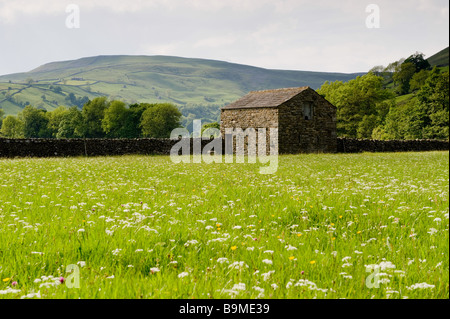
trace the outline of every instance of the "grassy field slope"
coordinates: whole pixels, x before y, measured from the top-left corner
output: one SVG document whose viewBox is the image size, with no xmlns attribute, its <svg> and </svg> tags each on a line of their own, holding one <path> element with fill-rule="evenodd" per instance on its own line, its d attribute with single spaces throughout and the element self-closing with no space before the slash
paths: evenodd
<svg viewBox="0 0 450 319">
<path fill-rule="evenodd" d="M 71 92 L 78 98 L 85 96 L 92 98 L 103 95 L 113 99 L 119 99 L 129 103 L 140 102 L 171 102 L 180 106 L 210 106 L 214 104 L 217 108 L 235 100 L 252 90 L 302 86 L 307 85 L 317 89 L 326 80 L 333 81 L 338 80 L 347 81 L 363 73 L 352 74 L 278 70 L 272 70 L 220 61 L 163 56 L 96 56 L 70 61 L 48 63 L 29 72 L 0 76 L 0 105 L 7 114 L 17 114 L 27 103 L 51 110 L 60 105 L 71 105 L 66 99 Z"/>
<path fill-rule="evenodd" d="M 449 66 L 449 47 L 448 47 L 444 49 L 435 54 L 427 59 L 431 66 L 437 66 L 442 67 Z"/>
</svg>

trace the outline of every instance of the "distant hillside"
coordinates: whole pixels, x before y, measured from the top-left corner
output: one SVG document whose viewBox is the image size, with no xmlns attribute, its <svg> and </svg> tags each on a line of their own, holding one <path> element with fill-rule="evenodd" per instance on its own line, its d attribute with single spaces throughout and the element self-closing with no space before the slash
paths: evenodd
<svg viewBox="0 0 450 319">
<path fill-rule="evenodd" d="M 449 47 L 448 47 L 444 49 L 435 54 L 427 59 L 431 66 L 436 66 L 440 67 L 449 66 Z"/>
<path fill-rule="evenodd" d="M 98 56 L 82 58 L 77 60 L 48 63 L 28 72 L 0 76 L 0 106 L 4 109 L 6 114 L 16 114 L 28 104 L 51 110 L 59 106 L 81 105 L 87 98 L 91 99 L 100 96 L 107 96 L 112 99 L 119 99 L 128 103 L 143 102 L 172 102 L 182 109 L 185 116 L 193 115 L 201 108 L 218 111 L 219 107 L 231 102 L 253 90 L 303 86 L 307 85 L 313 88 L 319 88 L 325 80 L 333 81 L 338 80 L 347 81 L 365 73 L 350 74 L 283 70 L 272 70 L 220 61 L 163 56 Z"/>
</svg>

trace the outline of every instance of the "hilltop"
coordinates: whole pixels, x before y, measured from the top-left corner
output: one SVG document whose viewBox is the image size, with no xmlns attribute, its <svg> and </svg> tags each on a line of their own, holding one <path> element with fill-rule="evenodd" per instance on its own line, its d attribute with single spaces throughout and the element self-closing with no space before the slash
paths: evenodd
<svg viewBox="0 0 450 319">
<path fill-rule="evenodd" d="M 444 49 L 435 54 L 427 59 L 431 66 L 444 67 L 449 66 L 449 47 L 448 47 Z"/>
<path fill-rule="evenodd" d="M 208 118 L 217 116 L 219 107 L 231 102 L 253 90 L 308 86 L 317 89 L 326 81 L 347 81 L 365 73 L 353 73 L 349 74 L 305 71 L 273 70 L 222 61 L 164 56 L 138 56 L 115 55 L 88 57 L 75 60 L 48 63 L 28 72 L 0 76 L 0 106 L 4 109 L 6 114 L 17 114 L 28 104 L 51 111 L 60 106 L 82 105 L 86 100 L 101 96 L 106 96 L 111 99 L 119 99 L 128 103 L 145 102 L 170 102 L 179 106 L 185 116 L 199 112 Z"/>
</svg>

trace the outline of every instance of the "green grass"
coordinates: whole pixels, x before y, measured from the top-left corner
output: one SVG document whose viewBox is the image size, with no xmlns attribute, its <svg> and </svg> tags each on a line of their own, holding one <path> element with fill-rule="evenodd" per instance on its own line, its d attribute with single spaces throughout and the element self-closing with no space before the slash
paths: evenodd
<svg viewBox="0 0 450 319">
<path fill-rule="evenodd" d="M 416 98 L 416 95 L 414 93 L 411 93 L 407 94 L 395 97 L 395 101 L 396 105 L 407 103 L 409 101 Z"/>
<path fill-rule="evenodd" d="M 427 59 L 431 66 L 449 66 L 449 47 L 448 47 L 444 49 L 435 54 Z"/>
<path fill-rule="evenodd" d="M 417 153 L 312 154 L 280 156 L 278 171 L 272 175 L 259 174 L 260 164 L 173 164 L 168 156 L 131 156 L 86 158 L 0 159 L 0 298 L 18 298 L 38 291 L 42 298 L 365 298 L 449 298 L 449 152 Z M 61 276 L 69 278 L 66 266 L 77 263 L 80 271 L 80 289 L 51 284 Z M 378 264 L 383 279 L 378 288 L 365 286 L 372 266 Z M 425 283 L 433 287 L 413 289 L 417 283 Z"/>
</svg>

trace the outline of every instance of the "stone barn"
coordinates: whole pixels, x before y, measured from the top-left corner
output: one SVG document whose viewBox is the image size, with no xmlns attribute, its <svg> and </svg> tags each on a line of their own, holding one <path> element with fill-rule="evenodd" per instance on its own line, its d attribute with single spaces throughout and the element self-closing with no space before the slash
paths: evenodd
<svg viewBox="0 0 450 319">
<path fill-rule="evenodd" d="M 271 90 L 253 91 L 236 101 L 226 106 L 221 109 L 221 134 L 225 137 L 225 128 L 240 128 L 244 130 L 248 128 L 266 128 L 267 132 L 271 128 L 278 128 L 278 153 L 294 153 L 321 152 L 332 153 L 337 152 L 336 117 L 336 107 L 329 102 L 308 86 L 303 87 L 275 89 Z"/>
</svg>

